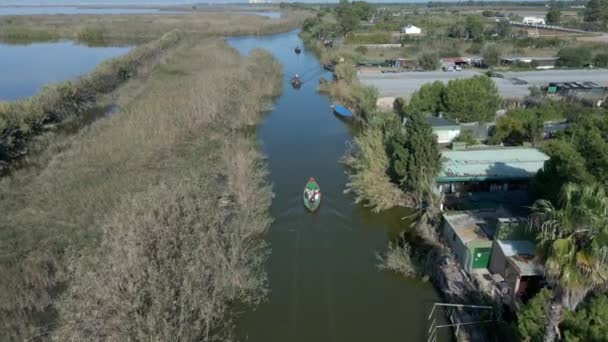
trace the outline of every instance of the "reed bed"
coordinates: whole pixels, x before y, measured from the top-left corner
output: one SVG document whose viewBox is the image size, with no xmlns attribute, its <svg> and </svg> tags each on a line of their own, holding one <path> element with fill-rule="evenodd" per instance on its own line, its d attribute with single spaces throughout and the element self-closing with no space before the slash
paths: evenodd
<svg viewBox="0 0 608 342">
<path fill-rule="evenodd" d="M 231 338 L 230 303 L 255 304 L 263 298 L 266 290 L 266 280 L 262 265 L 268 251 L 261 235 L 268 229 L 271 219 L 268 212 L 272 194 L 266 180 L 266 169 L 249 128 L 259 122 L 272 97 L 280 94 L 282 74 L 280 65 L 266 52 L 256 51 L 244 58 L 219 39 L 188 36 L 163 66 L 155 68 L 137 97 L 117 114 L 48 147 L 40 157 L 48 161 L 43 167 L 20 170 L 0 181 L 0 251 L 0 340 L 47 339 L 53 337 L 57 340 L 223 340 Z"/>
</svg>

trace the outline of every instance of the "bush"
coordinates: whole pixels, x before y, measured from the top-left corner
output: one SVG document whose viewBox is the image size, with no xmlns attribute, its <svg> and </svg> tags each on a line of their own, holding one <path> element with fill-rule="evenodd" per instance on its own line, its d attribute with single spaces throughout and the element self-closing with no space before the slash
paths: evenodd
<svg viewBox="0 0 608 342">
<path fill-rule="evenodd" d="M 499 65 L 501 61 L 502 55 L 502 51 L 498 45 L 496 44 L 489 44 L 484 47 L 482 55 L 483 57 L 484 62 L 488 65 L 493 66 Z"/>
<path fill-rule="evenodd" d="M 335 74 L 338 80 L 343 80 L 350 84 L 350 83 L 354 82 L 357 78 L 357 70 L 352 64 L 348 63 L 340 63 L 342 64 L 338 64 L 335 68 Z"/>
<path fill-rule="evenodd" d="M 389 243 L 387 252 L 383 255 L 377 255 L 378 264 L 378 268 L 382 270 L 387 270 L 399 273 L 407 277 L 415 277 L 417 274 L 413 261 L 411 259 L 411 246 L 403 240 L 402 245 L 391 243 Z"/>
<path fill-rule="evenodd" d="M 359 53 L 364 55 L 367 54 L 368 50 L 368 48 L 364 46 L 357 46 L 355 49 L 355 51 Z"/>
<path fill-rule="evenodd" d="M 600 53 L 595 56 L 593 62 L 594 66 L 599 67 L 608 67 L 608 53 Z"/>
<path fill-rule="evenodd" d="M 463 142 L 467 144 L 465 145 L 475 145 L 478 143 L 474 135 L 473 131 L 469 129 L 464 129 L 460 134 L 454 141 L 459 142 Z"/>
<path fill-rule="evenodd" d="M 440 63 L 438 55 L 435 53 L 423 53 L 418 59 L 418 64 L 422 69 L 427 70 L 435 70 L 439 68 L 440 67 Z"/>
<path fill-rule="evenodd" d="M 571 67 L 577 68 L 578 67 L 584 67 L 592 63 L 592 57 L 591 52 L 588 48 L 576 47 L 567 47 L 559 50 L 557 54 L 558 59 L 557 64 L 558 66 Z"/>
</svg>

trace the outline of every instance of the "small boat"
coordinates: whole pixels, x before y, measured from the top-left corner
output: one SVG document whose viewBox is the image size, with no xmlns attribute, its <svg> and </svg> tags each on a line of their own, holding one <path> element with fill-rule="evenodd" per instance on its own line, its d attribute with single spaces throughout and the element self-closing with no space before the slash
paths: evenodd
<svg viewBox="0 0 608 342">
<path fill-rule="evenodd" d="M 351 119 L 355 117 L 354 116 L 352 112 L 350 110 L 343 106 L 338 104 L 334 105 L 331 106 L 331 107 L 335 115 L 339 116 L 339 117 Z"/>
<path fill-rule="evenodd" d="M 301 52 L 301 48 L 298 46 L 297 46 L 294 51 L 295 51 L 296 54 L 300 54 Z"/>
<path fill-rule="evenodd" d="M 320 189 L 318 184 L 313 177 L 311 177 L 306 184 L 304 189 L 303 196 L 304 205 L 309 211 L 314 212 L 319 208 L 321 200 L 321 194 Z"/>
<path fill-rule="evenodd" d="M 294 89 L 299 89 L 301 87 L 302 83 L 302 82 L 301 78 L 297 75 L 295 75 L 291 80 L 291 84 Z"/>
</svg>

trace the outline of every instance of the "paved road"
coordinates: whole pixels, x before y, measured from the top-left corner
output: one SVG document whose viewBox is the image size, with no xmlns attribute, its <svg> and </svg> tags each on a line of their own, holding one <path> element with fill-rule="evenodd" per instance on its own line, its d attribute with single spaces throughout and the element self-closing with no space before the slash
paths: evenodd
<svg viewBox="0 0 608 342">
<path fill-rule="evenodd" d="M 603 86 L 608 86 L 608 69 L 596 69 L 592 70 L 552 70 L 517 72 L 503 72 L 504 78 L 492 78 L 503 98 L 512 99 L 520 99 L 528 95 L 530 86 L 545 86 L 550 82 L 558 82 L 591 81 Z M 481 72 L 468 70 L 457 72 L 445 72 L 441 71 L 421 72 L 407 72 L 395 74 L 360 74 L 359 78 L 365 84 L 375 86 L 379 91 L 381 97 L 390 97 L 401 96 L 407 99 L 424 84 L 436 81 L 441 81 L 445 83 L 452 79 L 461 78 L 467 78 L 482 74 Z M 515 84 L 513 78 L 525 81 L 527 84 Z"/>
</svg>

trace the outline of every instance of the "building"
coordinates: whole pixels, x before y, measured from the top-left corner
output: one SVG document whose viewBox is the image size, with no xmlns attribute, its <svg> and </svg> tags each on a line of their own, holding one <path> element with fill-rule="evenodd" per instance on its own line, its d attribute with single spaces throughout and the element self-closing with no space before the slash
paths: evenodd
<svg viewBox="0 0 608 342">
<path fill-rule="evenodd" d="M 537 69 L 542 70 L 547 69 L 551 69 L 555 68 L 558 57 L 510 57 L 508 58 L 504 58 L 501 60 L 501 64 L 506 65 L 528 65 L 533 66 Z"/>
<path fill-rule="evenodd" d="M 512 305 L 518 302 L 525 302 L 534 295 L 541 289 L 544 282 L 544 268 L 535 258 L 535 247 L 534 243 L 524 240 L 500 240 L 496 239 L 493 243 L 489 268 L 490 272 L 500 275 L 501 281 L 498 286 L 502 289 L 501 294 L 504 301 L 509 304 Z"/>
<path fill-rule="evenodd" d="M 484 230 L 489 228 L 486 220 L 479 212 L 469 211 L 460 211 L 462 212 L 446 213 L 443 216 L 443 227 L 442 232 L 445 240 L 455 257 L 467 272 L 487 271 L 490 259 L 492 247 L 492 240 Z"/>
<path fill-rule="evenodd" d="M 413 25 L 408 25 L 406 26 L 401 28 L 401 33 L 408 35 L 416 35 L 421 34 L 421 30 L 420 28 Z"/>
<path fill-rule="evenodd" d="M 446 195 L 453 194 L 489 192 L 506 192 L 516 190 L 527 190 L 530 179 L 543 167 L 545 161 L 550 158 L 536 148 L 516 147 L 514 148 L 490 148 L 455 150 L 447 150 L 442 152 L 442 169 L 437 177 L 438 190 Z"/>
<path fill-rule="evenodd" d="M 454 139 L 460 135 L 461 129 L 460 125 L 457 123 L 442 117 L 428 116 L 427 121 L 430 125 L 438 143 L 441 144 L 447 144 L 451 143 Z"/>
<path fill-rule="evenodd" d="M 608 87 L 601 86 L 593 82 L 556 82 L 554 83 L 549 83 L 547 90 L 547 95 L 551 97 L 578 98 L 577 99 L 590 101 L 593 105 L 599 106 L 608 98 Z"/>
<path fill-rule="evenodd" d="M 545 25 L 546 23 L 544 18 L 534 17 L 524 17 L 522 21 L 522 24 L 529 25 Z"/>
</svg>

